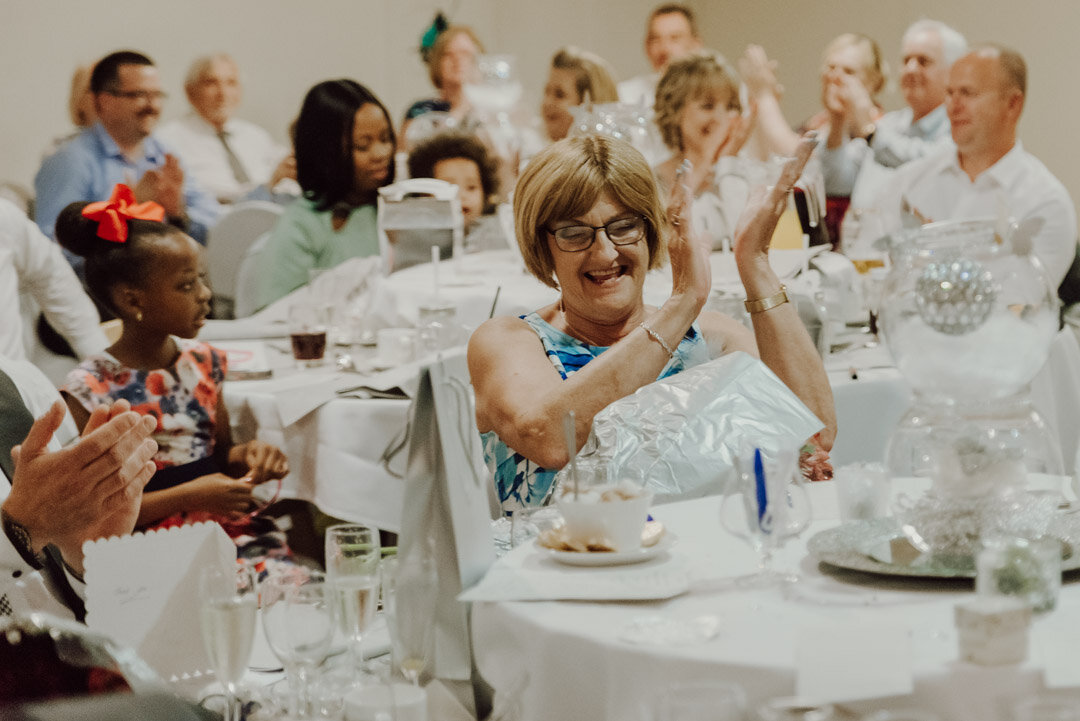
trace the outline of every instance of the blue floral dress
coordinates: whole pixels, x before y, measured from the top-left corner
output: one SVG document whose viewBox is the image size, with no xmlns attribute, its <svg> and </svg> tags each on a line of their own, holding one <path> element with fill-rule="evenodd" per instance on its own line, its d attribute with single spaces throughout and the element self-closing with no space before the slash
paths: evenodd
<svg viewBox="0 0 1080 721">
<path fill-rule="evenodd" d="M 508 515 L 518 509 L 543 506 L 551 494 L 556 470 L 544 468 L 508 447 L 493 430 L 482 434 L 485 459 L 492 474 L 502 509 Z M 534 312 L 522 317 L 538 335 L 553 366 L 564 380 L 570 375 L 607 350 L 608 346 L 591 346 L 553 327 Z M 695 321 L 675 350 L 675 354 L 658 376 L 658 381 L 709 360 L 709 353 L 707 343 Z"/>
</svg>

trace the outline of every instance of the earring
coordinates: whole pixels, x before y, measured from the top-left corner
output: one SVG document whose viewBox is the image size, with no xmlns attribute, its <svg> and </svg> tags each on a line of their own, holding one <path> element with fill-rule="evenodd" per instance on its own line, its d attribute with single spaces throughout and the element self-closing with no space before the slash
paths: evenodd
<svg viewBox="0 0 1080 721">
<path fill-rule="evenodd" d="M 136 311 L 135 320 L 138 322 L 142 322 L 143 318 L 143 315 L 141 311 Z"/>
</svg>

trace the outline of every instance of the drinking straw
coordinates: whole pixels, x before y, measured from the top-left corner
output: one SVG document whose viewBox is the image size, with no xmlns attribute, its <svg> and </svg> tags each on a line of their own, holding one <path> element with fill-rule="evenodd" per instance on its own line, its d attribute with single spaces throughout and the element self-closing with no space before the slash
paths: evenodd
<svg viewBox="0 0 1080 721">
<path fill-rule="evenodd" d="M 501 284 L 497 288 L 489 314 L 489 319 L 493 318 L 501 290 Z"/>
<path fill-rule="evenodd" d="M 436 302 L 438 301 L 440 293 L 439 273 L 440 251 L 438 245 L 433 245 L 431 248 L 431 261 L 433 269 L 433 295 Z"/>
<path fill-rule="evenodd" d="M 766 530 L 763 526 L 768 504 L 765 473 L 763 464 L 763 460 L 760 448 L 755 448 L 754 457 L 754 469 L 757 501 L 758 523 L 762 530 Z"/>
<path fill-rule="evenodd" d="M 576 457 L 577 453 L 576 442 L 575 412 L 570 409 L 564 417 L 563 429 L 569 455 L 570 465 L 570 475 L 574 491 L 574 501 L 578 500 L 579 494 L 579 483 L 576 462 Z"/>
</svg>

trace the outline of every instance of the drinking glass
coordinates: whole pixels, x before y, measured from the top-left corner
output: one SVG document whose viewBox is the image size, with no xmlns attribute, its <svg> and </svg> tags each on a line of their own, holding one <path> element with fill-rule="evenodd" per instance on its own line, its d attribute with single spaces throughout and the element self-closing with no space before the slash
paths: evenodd
<svg viewBox="0 0 1080 721">
<path fill-rule="evenodd" d="M 352 524 L 338 524 L 327 529 L 325 537 L 325 559 L 328 578 L 337 608 L 338 628 L 347 640 L 356 682 L 362 677 L 363 667 L 362 641 L 364 632 L 373 620 L 378 600 L 381 550 L 378 530 L 367 526 Z"/>
<path fill-rule="evenodd" d="M 776 570 L 773 565 L 773 554 L 782 548 L 788 540 L 797 536 L 806 528 L 810 520 L 809 500 L 797 467 L 798 451 L 770 452 L 755 448 L 740 453 L 735 460 L 735 476 L 721 505 L 720 518 L 722 526 L 732 534 L 746 541 L 759 553 L 759 568 L 756 574 L 737 580 L 742 585 L 763 587 L 798 581 L 797 575 Z"/>
<path fill-rule="evenodd" d="M 323 573 L 305 568 L 289 567 L 269 575 L 260 586 L 263 626 L 269 645 L 285 669 L 289 687 L 288 711 L 291 716 L 300 718 L 313 716 L 311 687 L 312 673 L 324 660 L 329 650 L 334 628 L 334 607 Z"/>
<path fill-rule="evenodd" d="M 428 553 L 413 551 L 406 557 L 384 561 L 383 582 L 383 604 L 391 640 L 393 660 L 407 681 L 418 687 L 420 678 L 430 659 L 438 590 L 438 576 L 434 558 Z"/>
<path fill-rule="evenodd" d="M 657 701 L 655 718 L 659 721 L 743 721 L 746 702 L 744 691 L 737 684 L 721 682 L 701 682 L 695 683 L 676 684 L 662 690 Z"/>
<path fill-rule="evenodd" d="M 204 647 L 217 679 L 225 691 L 224 721 L 235 721 L 241 718 L 237 685 L 247 670 L 252 648 L 258 603 L 256 578 L 250 566 L 241 562 L 224 566 L 219 564 L 203 568 L 199 575 L 200 618 Z"/>
<path fill-rule="evenodd" d="M 288 323 L 293 355 L 298 368 L 314 368 L 322 365 L 326 347 L 329 328 L 329 314 L 326 308 L 308 301 L 299 301 L 290 306 L 288 313 Z"/>
</svg>

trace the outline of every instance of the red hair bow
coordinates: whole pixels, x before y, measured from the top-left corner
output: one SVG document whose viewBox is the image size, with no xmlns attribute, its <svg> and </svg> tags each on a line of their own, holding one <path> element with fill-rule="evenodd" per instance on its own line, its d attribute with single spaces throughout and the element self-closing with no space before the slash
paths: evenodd
<svg viewBox="0 0 1080 721">
<path fill-rule="evenodd" d="M 131 188 L 123 184 L 115 185 L 109 200 L 91 203 L 84 207 L 80 214 L 87 219 L 98 222 L 97 236 L 106 240 L 119 243 L 126 242 L 128 235 L 128 220 L 137 219 L 161 222 L 165 217 L 165 212 L 162 206 L 152 201 L 136 204 L 134 194 Z"/>
</svg>

